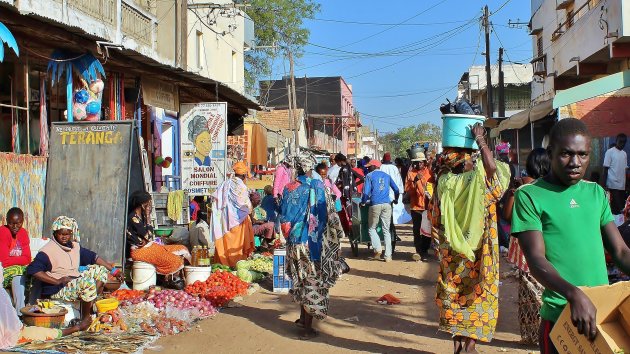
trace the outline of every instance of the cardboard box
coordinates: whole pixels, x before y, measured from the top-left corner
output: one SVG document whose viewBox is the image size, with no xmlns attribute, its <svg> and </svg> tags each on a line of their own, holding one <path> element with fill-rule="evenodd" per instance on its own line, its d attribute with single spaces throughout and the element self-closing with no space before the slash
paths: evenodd
<svg viewBox="0 0 630 354">
<path fill-rule="evenodd" d="M 593 342 L 589 341 L 586 337 L 578 333 L 577 329 L 572 323 L 571 318 L 570 307 L 566 306 L 551 332 L 551 339 L 559 353 L 602 354 L 616 354 L 621 353 L 630 354 L 630 282 L 621 282 L 613 285 L 589 288 L 583 288 L 583 290 L 597 308 L 597 315 L 596 322 L 599 333 Z"/>
</svg>

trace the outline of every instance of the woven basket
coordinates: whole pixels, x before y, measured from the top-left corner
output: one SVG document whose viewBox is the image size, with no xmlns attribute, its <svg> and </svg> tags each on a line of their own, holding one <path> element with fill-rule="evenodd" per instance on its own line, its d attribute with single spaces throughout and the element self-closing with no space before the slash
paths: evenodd
<svg viewBox="0 0 630 354">
<path fill-rule="evenodd" d="M 68 311 L 64 307 L 58 314 L 49 314 L 34 312 L 29 312 L 32 306 L 26 306 L 19 311 L 23 314 L 22 319 L 25 325 L 49 328 L 62 328 L 64 323 L 65 316 Z"/>
</svg>

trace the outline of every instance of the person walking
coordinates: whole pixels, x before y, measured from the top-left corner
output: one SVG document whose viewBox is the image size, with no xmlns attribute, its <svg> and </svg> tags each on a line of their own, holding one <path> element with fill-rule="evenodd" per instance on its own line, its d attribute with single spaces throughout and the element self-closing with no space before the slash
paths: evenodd
<svg viewBox="0 0 630 354">
<path fill-rule="evenodd" d="M 392 204 L 392 215 L 390 223 L 390 232 L 392 236 L 396 241 L 400 241 L 400 238 L 398 237 L 395 225 L 401 223 L 407 223 L 410 219 L 409 215 L 405 217 L 406 213 L 402 201 L 397 198 L 394 198 L 394 193 L 390 189 L 389 193 Z M 400 191 L 404 191 L 404 183 L 399 170 L 397 166 L 393 164 L 390 152 L 386 152 L 383 157 L 381 171 L 389 175 Z M 402 202 L 394 204 L 393 201 Z"/>
<path fill-rule="evenodd" d="M 392 242 L 390 228 L 392 210 L 390 194 L 390 188 L 394 194 L 393 204 L 397 204 L 400 191 L 398 187 L 387 173 L 379 170 L 381 167 L 381 162 L 377 160 L 371 160 L 367 165 L 370 171 L 365 179 L 365 184 L 362 196 L 361 207 L 369 205 L 368 222 L 368 230 L 371 240 L 371 244 L 375 252 L 371 260 L 380 260 L 382 253 L 381 241 L 377 232 L 377 228 L 380 220 L 382 224 L 383 237 L 385 245 L 385 254 L 384 259 L 386 263 L 392 261 Z"/>
<path fill-rule="evenodd" d="M 315 173 L 313 169 L 316 162 L 311 154 L 302 154 L 295 160 L 295 168 L 297 172 L 297 178 L 286 186 L 282 199 L 279 220 L 282 232 L 287 240 L 286 255 L 287 272 L 292 281 L 292 287 L 290 291 L 293 301 L 300 305 L 300 318 L 294 322 L 298 327 L 303 328 L 301 339 L 306 340 L 313 338 L 318 334 L 313 328 L 313 319 L 323 320 L 328 315 L 329 299 L 329 289 L 334 285 L 340 274 L 341 266 L 339 255 L 339 242 L 343 234 L 335 208 L 333 199 L 322 181 L 312 179 Z"/>
<path fill-rule="evenodd" d="M 352 217 L 353 213 L 352 206 L 352 199 L 355 193 L 357 193 L 357 183 L 362 184 L 365 178 L 353 170 L 347 162 L 347 157 L 340 153 L 335 156 L 336 164 L 339 168 L 336 179 L 331 179 L 337 186 L 341 192 L 341 203 L 342 209 L 339 213 L 339 217 L 341 221 L 346 236 L 350 237 L 352 230 Z"/>
<path fill-rule="evenodd" d="M 439 330 L 452 334 L 454 346 L 454 353 L 476 353 L 476 341 L 490 342 L 494 335 L 498 319 L 499 259 L 496 204 L 508 187 L 510 178 L 509 166 L 494 159 L 492 151 L 488 148 L 485 137 L 485 130 L 479 122 L 472 127 L 472 132 L 480 150 L 457 148 L 445 148 L 441 158 L 436 189 L 431 202 L 430 217 L 439 245 L 439 270 L 437 284 L 436 303 L 440 313 Z M 476 162 L 480 156 L 481 163 Z"/>
<path fill-rule="evenodd" d="M 276 166 L 276 170 L 274 173 L 274 178 L 272 190 L 273 190 L 273 197 L 278 201 L 280 200 L 285 187 L 292 180 L 293 176 L 293 172 L 291 168 L 290 163 L 293 159 L 289 154 L 281 163 Z"/>
<path fill-rule="evenodd" d="M 407 174 L 407 178 L 405 182 L 405 195 L 410 208 L 413 225 L 414 244 L 416 253 L 412 255 L 412 259 L 416 261 L 422 260 L 425 263 L 428 259 L 428 252 L 430 248 L 432 240 L 431 235 L 429 230 L 428 234 L 421 233 L 422 221 L 427 218 L 426 213 L 427 205 L 431 195 L 433 179 L 430 171 L 426 164 L 427 162 L 425 155 L 420 152 L 412 160 L 411 168 Z"/>
<path fill-rule="evenodd" d="M 591 301 L 579 287 L 584 286 L 591 287 L 609 284 L 604 249 L 608 251 L 617 266 L 626 274 L 630 274 L 630 250 L 623 240 L 616 226 L 603 188 L 596 183 L 583 180 L 590 161 L 591 138 L 586 126 L 582 121 L 571 117 L 558 121 L 551 130 L 548 151 L 550 155 L 550 174 L 534 182 L 521 187 L 515 192 L 515 201 L 512 217 L 512 233 L 519 241 L 531 273 L 545 288 L 542 297 L 542 307 L 540 313 L 542 319 L 539 341 L 542 354 L 559 353 L 551 343 L 550 332 L 566 305 L 570 304 L 572 322 L 577 328 L 577 332 L 593 340 L 597 335 L 596 314 L 597 310 Z"/>
<path fill-rule="evenodd" d="M 626 152 L 624 150 L 627 140 L 627 136 L 624 134 L 619 134 L 616 139 L 615 146 L 607 150 L 605 154 L 603 166 L 604 166 L 602 176 L 603 180 L 603 184 L 610 193 L 611 199 L 611 210 L 614 215 L 619 215 L 624 207 L 626 196 L 625 192 L 626 186 L 626 172 L 628 167 L 627 156 Z"/>
</svg>

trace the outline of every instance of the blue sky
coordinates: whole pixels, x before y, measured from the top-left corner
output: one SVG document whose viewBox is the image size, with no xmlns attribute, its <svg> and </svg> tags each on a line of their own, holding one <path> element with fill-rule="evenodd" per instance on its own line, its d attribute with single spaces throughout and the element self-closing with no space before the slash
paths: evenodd
<svg viewBox="0 0 630 354">
<path fill-rule="evenodd" d="M 447 97 L 452 100 L 456 95 L 455 87 L 461 76 L 471 64 L 482 65 L 486 62 L 482 54 L 485 50 L 484 37 L 478 20 L 486 3 L 470 0 L 363 1 L 354 0 L 320 0 L 321 10 L 314 20 L 308 20 L 305 24 L 311 31 L 310 44 L 305 49 L 305 55 L 296 62 L 296 77 L 343 76 L 353 87 L 355 108 L 360 112 L 364 125 L 373 125 L 381 132 L 390 132 L 402 127 L 427 121 L 440 124 L 439 106 Z M 528 22 L 530 17 L 530 0 L 488 0 L 487 4 L 493 14 L 491 18 L 496 34 L 491 35 L 491 63 L 496 63 L 500 41 L 506 49 L 506 60 L 529 62 L 532 55 L 531 41 L 526 28 L 509 28 L 508 21 Z M 288 71 L 288 64 L 276 65 L 273 76 L 278 79 Z M 309 91 L 317 89 L 309 86 Z"/>
</svg>

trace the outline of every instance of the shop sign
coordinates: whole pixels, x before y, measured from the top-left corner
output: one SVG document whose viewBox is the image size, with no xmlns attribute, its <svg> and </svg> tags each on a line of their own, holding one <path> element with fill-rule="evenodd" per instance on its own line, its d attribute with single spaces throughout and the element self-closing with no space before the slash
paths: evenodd
<svg viewBox="0 0 630 354">
<path fill-rule="evenodd" d="M 146 78 L 142 78 L 142 92 L 144 104 L 151 106 L 156 107 L 175 112 L 178 111 L 179 102 L 176 85 Z"/>
<path fill-rule="evenodd" d="M 207 195 L 213 192 L 219 184 L 225 180 L 227 165 L 226 153 L 227 145 L 227 103 L 223 102 L 211 102 L 213 103 L 182 104 L 180 108 L 180 143 L 182 175 L 182 186 L 184 191 L 191 195 Z"/>
</svg>

